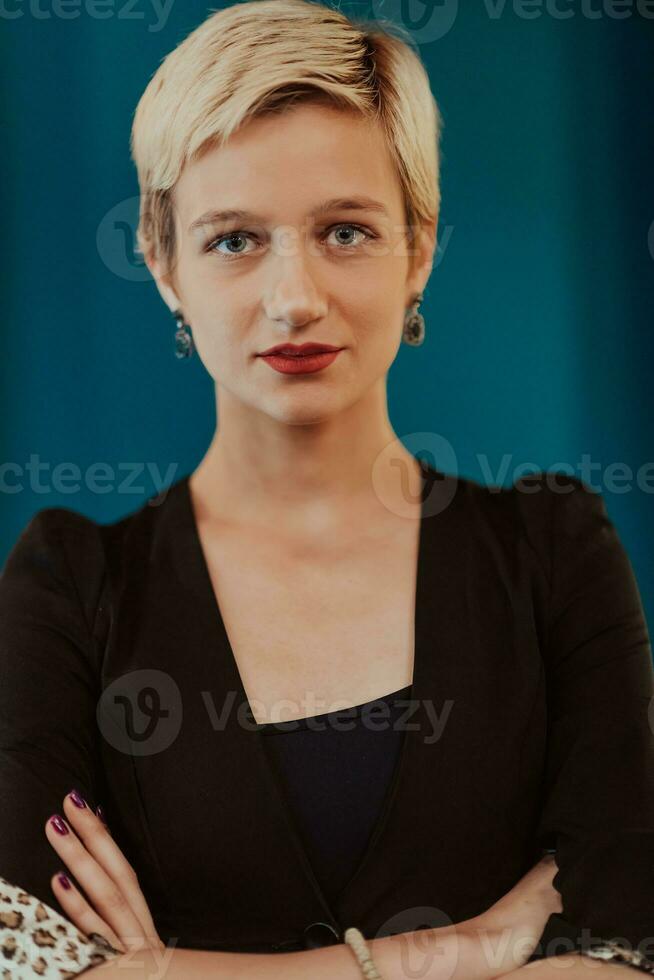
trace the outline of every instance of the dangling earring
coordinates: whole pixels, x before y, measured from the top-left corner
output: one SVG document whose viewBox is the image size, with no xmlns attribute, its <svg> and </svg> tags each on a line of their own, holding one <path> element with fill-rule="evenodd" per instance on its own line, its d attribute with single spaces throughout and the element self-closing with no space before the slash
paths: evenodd
<svg viewBox="0 0 654 980">
<path fill-rule="evenodd" d="M 184 323 L 184 317 L 180 309 L 173 313 L 177 323 L 175 335 L 175 356 L 180 359 L 190 357 L 195 349 L 191 332 L 190 326 Z"/>
<path fill-rule="evenodd" d="M 423 343 L 425 335 L 425 323 L 424 318 L 418 310 L 418 306 L 423 300 L 423 294 L 419 293 L 415 298 L 411 308 L 406 312 L 405 316 L 402 339 L 406 343 L 413 346 L 417 346 Z"/>
</svg>

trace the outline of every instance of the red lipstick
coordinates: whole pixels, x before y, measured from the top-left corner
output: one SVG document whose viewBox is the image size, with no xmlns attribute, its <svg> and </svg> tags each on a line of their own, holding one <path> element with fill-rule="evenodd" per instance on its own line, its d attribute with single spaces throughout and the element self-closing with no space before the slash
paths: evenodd
<svg viewBox="0 0 654 980">
<path fill-rule="evenodd" d="M 310 342 L 298 345 L 288 343 L 276 345 L 270 348 L 259 355 L 274 369 L 281 373 L 290 374 L 298 374 L 313 373 L 323 369 L 333 362 L 343 348 L 325 344 Z"/>
</svg>

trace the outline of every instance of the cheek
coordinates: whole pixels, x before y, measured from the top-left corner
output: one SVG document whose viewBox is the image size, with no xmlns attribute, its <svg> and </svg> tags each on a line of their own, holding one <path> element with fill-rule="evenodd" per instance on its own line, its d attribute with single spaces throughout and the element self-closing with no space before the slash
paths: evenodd
<svg viewBox="0 0 654 980">
<path fill-rule="evenodd" d="M 242 369 L 242 364 L 245 358 L 247 346 L 244 342 L 239 343 L 231 322 L 238 323 L 238 317 L 233 322 L 229 318 L 229 311 L 219 310 L 209 304 L 199 308 L 196 301 L 191 321 L 193 338 L 197 356 L 213 379 L 222 381 Z"/>
<path fill-rule="evenodd" d="M 356 311 L 352 311 L 350 322 L 353 326 L 353 331 L 357 345 L 370 350 L 378 350 L 381 356 L 386 352 L 397 347 L 401 339 L 404 311 L 398 304 L 397 300 L 398 294 L 397 290 L 387 293 L 380 290 L 370 301 L 369 305 L 364 308 L 358 306 Z"/>
</svg>

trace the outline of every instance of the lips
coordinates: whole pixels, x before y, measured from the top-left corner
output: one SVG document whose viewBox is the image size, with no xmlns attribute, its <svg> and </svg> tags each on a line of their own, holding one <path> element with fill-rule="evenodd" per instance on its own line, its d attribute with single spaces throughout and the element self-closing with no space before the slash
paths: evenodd
<svg viewBox="0 0 654 980">
<path fill-rule="evenodd" d="M 290 357 L 300 357 L 304 356 L 337 351 L 343 349 L 336 346 L 310 342 L 299 345 L 287 344 L 277 345 L 268 349 L 258 356 L 280 355 Z"/>
<path fill-rule="evenodd" d="M 344 348 L 337 348 L 325 349 L 325 345 L 310 344 L 300 346 L 300 353 L 267 353 L 260 358 L 264 363 L 277 372 L 286 375 L 293 376 L 314 374 L 328 368 L 337 358 Z M 289 345 L 277 345 L 283 349 L 289 350 Z"/>
</svg>

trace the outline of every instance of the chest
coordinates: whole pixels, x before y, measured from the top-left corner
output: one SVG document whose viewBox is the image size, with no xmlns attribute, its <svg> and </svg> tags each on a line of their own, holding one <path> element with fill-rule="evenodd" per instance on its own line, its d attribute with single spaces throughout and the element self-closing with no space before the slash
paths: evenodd
<svg viewBox="0 0 654 980">
<path fill-rule="evenodd" d="M 418 545 L 418 522 L 407 521 L 387 533 L 351 542 L 330 542 L 327 547 L 294 548 L 274 537 L 254 540 L 226 528 L 199 527 L 200 539 L 216 601 L 243 684 L 257 723 L 300 718 L 362 703 L 411 684 L 413 671 L 415 595 Z"/>
<path fill-rule="evenodd" d="M 197 947 L 270 952 L 272 944 L 302 935 L 304 925 L 331 919 L 312 882 L 311 866 L 261 736 L 243 715 L 235 665 L 261 725 L 277 700 L 282 720 L 293 718 L 282 699 L 298 702 L 304 691 L 356 704 L 415 683 L 399 724 L 406 729 L 396 785 L 380 818 L 372 850 L 337 902 L 333 915 L 344 927 L 355 921 L 366 935 L 375 935 L 403 909 L 440 908 L 455 922 L 480 912 L 507 890 L 527 861 L 542 805 L 548 731 L 546 676 L 535 624 L 545 614 L 548 586 L 527 549 L 516 551 L 504 537 L 499 541 L 464 508 L 448 507 L 423 520 L 414 654 L 413 629 L 417 523 L 411 520 L 355 541 L 336 541 L 328 534 L 323 547 L 298 553 L 284 541 L 201 527 L 202 554 L 187 499 L 171 497 L 169 531 L 146 563 L 136 534 L 111 560 L 108 590 L 95 630 L 103 645 L 105 677 L 122 682 L 111 723 L 99 740 L 107 815 L 160 914 L 161 933 Z M 344 772 L 341 801 L 345 821 L 352 797 Z M 311 715 L 300 702 L 295 717 Z M 220 630 L 216 602 L 224 618 Z"/>
</svg>

